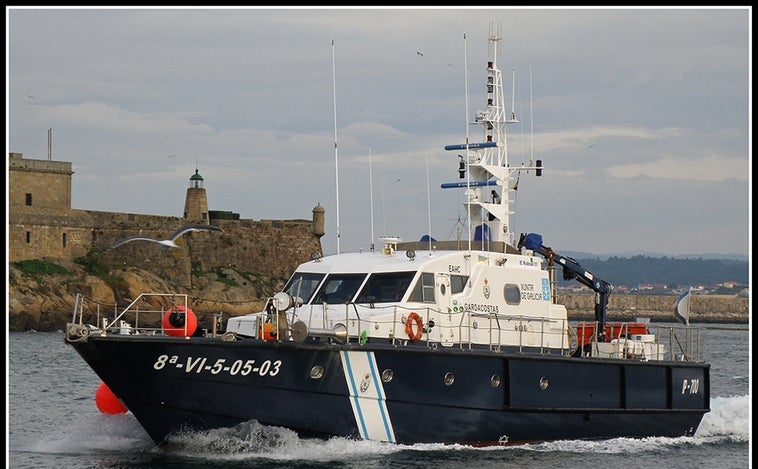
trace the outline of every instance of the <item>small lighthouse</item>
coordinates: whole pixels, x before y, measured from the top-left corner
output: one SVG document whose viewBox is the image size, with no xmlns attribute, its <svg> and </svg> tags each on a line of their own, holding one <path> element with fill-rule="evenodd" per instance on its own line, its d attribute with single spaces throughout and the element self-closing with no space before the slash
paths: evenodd
<svg viewBox="0 0 758 469">
<path fill-rule="evenodd" d="M 207 198 L 206 191 L 204 187 L 204 180 L 196 167 L 195 173 L 189 179 L 189 186 L 186 193 L 185 206 L 183 215 L 184 219 L 190 222 L 197 222 L 208 223 L 209 221 Z"/>
</svg>

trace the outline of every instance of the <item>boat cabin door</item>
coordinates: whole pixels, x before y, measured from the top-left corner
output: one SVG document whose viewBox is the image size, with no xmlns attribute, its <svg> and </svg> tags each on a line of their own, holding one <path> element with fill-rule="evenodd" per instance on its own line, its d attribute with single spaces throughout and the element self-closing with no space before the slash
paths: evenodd
<svg viewBox="0 0 758 469">
<path fill-rule="evenodd" d="M 436 321 L 436 330 L 434 336 L 439 338 L 440 342 L 444 345 L 451 345 L 457 342 L 457 338 L 459 334 L 459 330 L 456 318 L 460 315 L 454 314 L 451 301 L 451 283 L 449 274 L 445 273 L 437 273 L 435 279 L 435 301 L 439 312 L 439 317 Z"/>
</svg>

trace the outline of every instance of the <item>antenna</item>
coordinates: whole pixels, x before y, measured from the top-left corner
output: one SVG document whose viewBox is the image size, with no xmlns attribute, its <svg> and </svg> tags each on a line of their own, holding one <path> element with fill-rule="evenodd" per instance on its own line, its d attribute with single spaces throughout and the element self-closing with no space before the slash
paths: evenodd
<svg viewBox="0 0 758 469">
<path fill-rule="evenodd" d="M 374 229 L 374 218 L 373 195 L 373 186 L 372 165 L 371 146 L 369 146 L 369 173 L 370 195 L 370 230 L 371 228 L 370 236 L 371 234 L 370 243 L 370 251 L 373 252 L 374 250 L 374 242 L 375 238 Z"/>
<path fill-rule="evenodd" d="M 387 236 L 386 222 L 385 205 L 385 195 L 384 176 L 384 167 L 382 166 L 380 170 L 380 184 L 382 203 L 382 224 L 383 236 Z"/>
<path fill-rule="evenodd" d="M 516 72 L 514 68 L 512 71 L 512 95 L 511 116 L 511 122 L 516 122 L 515 111 L 515 90 L 516 76 Z"/>
<path fill-rule="evenodd" d="M 530 61 L 529 70 L 529 77 L 530 99 L 530 167 L 534 159 L 533 158 L 534 147 L 533 138 L 533 124 L 534 126 L 533 117 L 533 104 L 532 81 L 532 64 Z"/>
<path fill-rule="evenodd" d="M 468 71 L 467 58 L 466 35 L 464 32 L 464 66 L 465 110 L 465 117 L 466 129 L 465 133 L 466 161 L 466 166 L 468 166 L 470 159 L 468 119 L 469 112 L 468 87 Z M 470 198 L 471 194 L 470 175 L 471 171 L 467 169 L 466 198 L 468 233 L 468 250 L 471 251 L 471 211 Z"/>
<path fill-rule="evenodd" d="M 337 118 L 336 114 L 337 110 L 336 103 L 336 82 L 335 59 L 335 46 L 334 39 L 332 39 L 332 49 L 333 93 L 333 104 L 334 126 L 334 140 L 335 162 L 335 182 L 336 204 L 336 253 L 340 254 L 340 217 L 339 210 L 340 206 L 339 189 L 339 176 L 338 157 L 337 134 Z"/>
<path fill-rule="evenodd" d="M 430 188 L 429 175 L 429 148 L 426 151 L 426 167 L 427 189 L 427 199 L 428 221 L 428 232 L 429 250 L 430 256 L 432 253 L 432 239 L 431 216 Z"/>
</svg>

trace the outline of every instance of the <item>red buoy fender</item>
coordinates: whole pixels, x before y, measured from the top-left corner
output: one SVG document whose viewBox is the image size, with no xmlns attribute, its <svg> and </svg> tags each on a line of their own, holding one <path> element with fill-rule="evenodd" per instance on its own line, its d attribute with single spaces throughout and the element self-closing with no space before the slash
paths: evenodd
<svg viewBox="0 0 758 469">
<path fill-rule="evenodd" d="M 95 398 L 98 409 L 105 414 L 122 414 L 128 412 L 126 406 L 121 402 L 104 382 L 101 382 L 96 392 Z"/>
<path fill-rule="evenodd" d="M 408 317 L 405 329 L 408 336 L 412 342 L 416 342 L 420 340 L 424 331 L 423 322 L 420 316 L 415 312 L 411 312 Z M 413 331 L 413 326 L 415 322 L 416 328 L 416 332 Z"/>
<path fill-rule="evenodd" d="M 167 309 L 162 319 L 162 327 L 167 335 L 182 337 L 183 336 L 192 336 L 195 332 L 197 328 L 197 318 L 194 312 L 189 308 L 179 305 Z"/>
<path fill-rule="evenodd" d="M 277 333 L 274 324 L 270 322 L 267 322 L 262 324 L 261 331 L 261 338 L 267 341 L 272 341 L 276 340 Z"/>
</svg>

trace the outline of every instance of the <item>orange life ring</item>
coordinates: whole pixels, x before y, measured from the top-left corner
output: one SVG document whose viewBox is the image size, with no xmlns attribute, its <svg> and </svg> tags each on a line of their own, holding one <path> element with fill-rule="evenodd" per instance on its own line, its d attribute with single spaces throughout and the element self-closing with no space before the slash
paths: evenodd
<svg viewBox="0 0 758 469">
<path fill-rule="evenodd" d="M 405 329 L 408 336 L 412 342 L 416 342 L 420 340 L 424 331 L 423 324 L 421 317 L 415 312 L 411 312 L 408 317 Z M 414 321 L 417 327 L 417 330 L 414 334 L 413 327 Z"/>
</svg>

